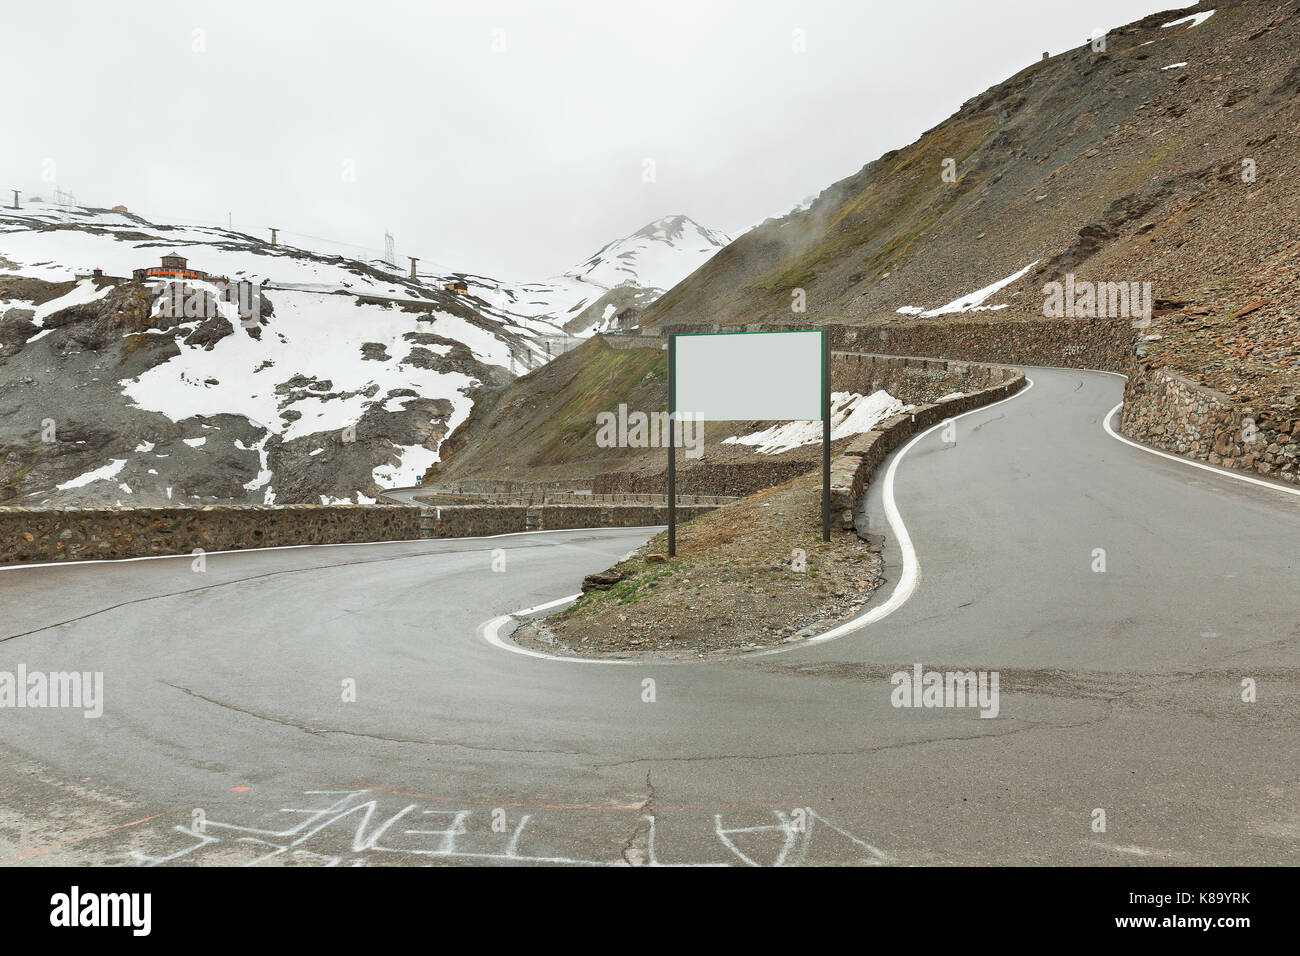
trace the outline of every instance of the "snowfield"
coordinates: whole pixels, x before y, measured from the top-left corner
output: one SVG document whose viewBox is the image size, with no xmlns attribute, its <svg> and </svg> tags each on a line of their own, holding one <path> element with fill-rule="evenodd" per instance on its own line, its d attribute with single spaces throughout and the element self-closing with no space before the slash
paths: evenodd
<svg viewBox="0 0 1300 956">
<path fill-rule="evenodd" d="M 358 304 L 351 297 L 301 292 L 277 292 L 273 320 L 259 341 L 243 334 L 228 335 L 210 349 L 180 344 L 181 354 L 124 383 L 124 394 L 141 408 L 162 413 L 173 420 L 227 413 L 240 415 L 288 440 L 324 431 L 339 431 L 356 422 L 376 398 L 360 394 L 377 382 L 385 392 L 410 388 L 420 395 L 448 398 L 457 407 L 457 423 L 468 413 L 471 403 L 462 390 L 477 383 L 465 375 L 417 368 L 402 361 L 413 348 L 402 336 L 416 328 L 412 315 L 396 310 Z M 477 342 L 470 349 L 494 365 L 508 362 L 509 346 L 456 317 L 434 312 L 433 332 L 453 338 L 468 328 Z M 331 383 L 329 393 L 356 393 L 328 399 L 309 396 L 285 405 L 275 389 L 292 373 Z M 362 344 L 376 342 L 385 345 L 391 358 L 382 362 L 362 361 Z M 283 426 L 282 413 L 293 408 L 303 417 Z"/>
<path fill-rule="evenodd" d="M 701 265 L 732 240 L 724 234 L 707 229 L 684 216 L 674 216 L 659 220 L 623 239 L 606 246 L 575 270 L 565 275 L 606 290 L 625 282 L 632 282 L 640 286 L 665 290 L 670 288 Z"/>
<path fill-rule="evenodd" d="M 0 359 L 0 391 L 41 374 L 40 389 L 24 391 L 33 409 L 9 408 L 0 420 L 0 453 L 33 446 L 34 426 L 57 407 L 60 434 L 89 432 L 91 438 L 54 442 L 36 467 L 22 462 L 23 493 L 8 503 L 131 503 L 294 500 L 371 502 L 384 487 L 416 485 L 437 460 L 440 442 L 469 416 L 478 387 L 500 384 L 545 362 L 556 344 L 609 329 L 620 306 L 606 305 L 585 328 L 572 325 L 583 311 L 620 286 L 664 291 L 691 272 L 730 240 L 681 216 L 667 217 L 605 247 L 578 267 L 545 282 L 514 284 L 465 272 L 409 272 L 378 260 L 358 260 L 267 241 L 220 227 L 155 224 L 133 214 L 26 200 L 18 210 L 0 208 L 0 281 L 15 280 L 12 294 L 0 287 L 0 313 L 19 352 Z M 214 282 L 185 279 L 184 293 L 204 293 L 216 308 L 202 315 L 170 317 L 162 285 L 143 321 L 115 316 L 117 285 L 90 277 L 93 269 L 123 280 L 170 254 L 186 257 L 190 269 L 255 287 L 267 304 L 267 314 L 247 322 Z M 443 288 L 464 281 L 464 294 Z"/>
<path fill-rule="evenodd" d="M 494 280 L 471 276 L 465 277 L 470 289 L 491 305 L 488 313 L 511 317 L 522 324 L 527 319 L 546 319 L 562 325 L 573 321 L 610 291 L 623 286 L 663 293 L 696 270 L 732 240 L 724 234 L 704 227 L 685 216 L 669 216 L 651 223 L 629 236 L 605 246 L 577 268 L 547 280 L 506 287 Z M 571 333 L 582 338 L 608 329 L 614 312 L 607 306 L 596 320 Z"/>
<path fill-rule="evenodd" d="M 910 408 L 883 390 L 878 390 L 868 396 L 847 392 L 833 392 L 831 398 L 831 439 L 835 440 L 869 431 L 883 420 Z M 732 436 L 723 440 L 722 444 L 741 444 L 754 447 L 759 454 L 776 455 L 802 446 L 821 443 L 823 429 L 821 421 L 792 421 L 742 436 Z"/>
</svg>

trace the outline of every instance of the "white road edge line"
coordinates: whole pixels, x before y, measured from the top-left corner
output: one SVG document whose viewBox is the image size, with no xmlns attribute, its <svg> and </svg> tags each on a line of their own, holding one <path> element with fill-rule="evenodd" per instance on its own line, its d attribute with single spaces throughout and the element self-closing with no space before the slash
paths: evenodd
<svg viewBox="0 0 1300 956">
<path fill-rule="evenodd" d="M 1300 488 L 1291 488 L 1272 482 L 1255 478 L 1218 467 L 1161 451 L 1147 446 L 1124 437 L 1111 427 L 1111 420 L 1122 407 L 1122 401 L 1108 412 L 1103 420 L 1103 427 L 1110 436 L 1123 443 L 1148 453 L 1155 455 L 1186 465 L 1230 478 L 1288 494 L 1300 496 Z"/>
<path fill-rule="evenodd" d="M 886 472 L 882 493 L 887 521 L 903 554 L 903 571 L 889 598 L 862 615 L 821 634 L 787 645 L 739 655 L 731 659 L 749 659 L 792 651 L 839 638 L 887 617 L 909 600 L 920 580 L 919 560 L 894 497 L 895 478 L 898 466 L 910 449 L 926 436 L 951 421 L 992 408 L 1020 397 L 1033 387 L 1034 381 L 1026 375 L 1026 385 L 1015 394 L 998 401 L 943 420 L 915 436 L 895 455 Z M 497 648 L 530 657 L 565 663 L 666 665 L 683 662 L 671 661 L 649 661 L 641 659 L 599 659 L 558 656 L 522 647 L 501 637 L 500 629 L 513 618 L 550 609 L 577 599 L 582 594 L 576 594 L 527 609 L 492 618 L 480 628 L 486 641 Z"/>
</svg>

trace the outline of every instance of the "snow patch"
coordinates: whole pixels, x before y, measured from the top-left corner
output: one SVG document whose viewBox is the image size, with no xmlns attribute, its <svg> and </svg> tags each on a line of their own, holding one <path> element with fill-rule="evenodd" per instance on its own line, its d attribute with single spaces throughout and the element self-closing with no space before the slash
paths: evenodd
<svg viewBox="0 0 1300 956">
<path fill-rule="evenodd" d="M 438 461 L 438 453 L 420 445 L 394 446 L 393 453 L 400 459 L 396 466 L 386 464 L 375 467 L 371 472 L 376 483 L 384 487 L 407 487 L 418 485 L 430 466 Z"/>
<path fill-rule="evenodd" d="M 34 317 L 32 321 L 39 325 L 43 325 L 45 318 L 70 306 L 88 304 L 106 296 L 112 287 L 108 285 L 98 289 L 91 280 L 82 280 L 72 289 L 61 297 L 47 301 L 36 307 Z"/>
<path fill-rule="evenodd" d="M 96 481 L 112 479 L 122 470 L 126 463 L 127 459 L 112 459 L 108 464 L 94 470 L 87 472 L 68 481 L 57 485 L 58 490 L 65 490 L 83 487 Z"/>
<path fill-rule="evenodd" d="M 1198 13 L 1163 24 L 1161 28 L 1165 29 L 1181 25 L 1186 23 L 1188 29 L 1198 26 L 1213 16 L 1216 11 L 1213 9 L 1206 12 Z"/>
<path fill-rule="evenodd" d="M 882 389 L 868 396 L 847 392 L 832 393 L 831 436 L 834 440 L 870 431 L 881 421 L 905 410 L 904 404 Z M 734 436 L 724 439 L 722 443 L 755 446 L 759 454 L 779 454 L 804 445 L 815 444 L 821 442 L 823 429 L 821 421 L 791 421 L 743 436 Z"/>
<path fill-rule="evenodd" d="M 1040 260 L 1034 260 L 1018 272 L 986 287 L 959 298 L 941 307 L 920 313 L 923 318 L 930 318 L 945 314 L 995 310 L 1006 308 L 1006 305 L 984 306 L 983 302 L 1000 290 L 1024 277 Z"/>
</svg>

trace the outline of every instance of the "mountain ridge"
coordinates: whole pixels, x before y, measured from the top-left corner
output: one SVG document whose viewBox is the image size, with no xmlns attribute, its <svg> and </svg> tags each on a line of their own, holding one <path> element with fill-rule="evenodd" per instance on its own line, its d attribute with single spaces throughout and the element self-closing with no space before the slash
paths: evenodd
<svg viewBox="0 0 1300 956">
<path fill-rule="evenodd" d="M 864 350 L 888 351 L 892 333 L 919 331 L 938 342 L 950 327 L 952 347 L 923 353 L 959 359 L 982 323 L 1043 323 L 1048 330 L 1054 283 L 1150 285 L 1150 315 L 1073 312 L 1066 318 L 1116 325 L 1137 378 L 1164 367 L 1224 394 L 1253 419 L 1294 420 L 1300 390 L 1300 235 L 1300 190 L 1300 5 L 1293 0 L 1228 0 L 1156 13 L 1108 32 L 1102 50 L 1087 44 L 1032 64 L 968 100 L 949 118 L 821 191 L 809 205 L 748 230 L 657 300 L 639 318 L 651 348 L 675 328 L 848 327 Z M 506 388 L 493 427 L 510 432 L 512 402 L 524 400 L 531 416 L 548 401 L 541 389 Z M 474 461 L 472 452 L 448 471 L 490 477 L 490 461 Z M 599 458 L 589 449 L 573 446 L 566 467 L 581 469 Z M 1080 346 L 1062 339 L 1058 364 L 1071 365 Z M 602 397 L 607 409 L 636 397 L 612 388 Z M 610 360 L 591 352 L 593 368 Z"/>
<path fill-rule="evenodd" d="M 579 338 L 537 310 L 511 310 L 487 299 L 491 278 L 421 272 L 414 277 L 383 261 L 354 259 L 266 241 L 226 228 L 161 224 L 122 210 L 52 204 L 33 199 L 0 214 L 0 505 L 373 502 L 385 487 L 415 484 L 438 458 L 441 443 L 468 415 L 485 388 L 498 388 Z M 256 320 L 249 321 L 225 298 L 240 282 L 255 290 Z M 182 256 L 187 279 L 137 274 L 138 270 L 161 271 L 164 256 Z M 614 268 L 628 268 L 624 239 L 606 245 Z M 670 216 L 632 233 L 654 239 Z M 624 285 L 619 292 L 653 298 L 659 290 Z M 588 278 L 577 293 L 597 288 Z M 584 265 L 601 265 L 599 252 Z"/>
<path fill-rule="evenodd" d="M 1086 44 L 1033 64 L 967 101 L 948 119 L 823 190 L 808 208 L 748 231 L 646 310 L 642 324 L 667 328 L 702 321 L 723 323 L 788 322 L 873 326 L 957 319 L 977 306 L 959 301 L 1013 276 L 1014 280 L 979 304 L 1000 319 L 1026 321 L 1045 317 L 1045 285 L 1076 274 L 1079 280 L 1154 284 L 1155 310 L 1136 357 L 1147 363 L 1162 362 L 1232 396 L 1272 403 L 1294 395 L 1299 377 L 1292 349 L 1298 327 L 1288 304 L 1297 296 L 1295 216 L 1300 78 L 1300 7 L 1292 0 L 1204 0 L 1192 6 L 1159 12 L 1107 32 L 1102 50 Z M 1264 303 L 1240 322 L 1234 314 L 1257 299 Z M 797 291 L 805 312 L 790 308 Z"/>
</svg>

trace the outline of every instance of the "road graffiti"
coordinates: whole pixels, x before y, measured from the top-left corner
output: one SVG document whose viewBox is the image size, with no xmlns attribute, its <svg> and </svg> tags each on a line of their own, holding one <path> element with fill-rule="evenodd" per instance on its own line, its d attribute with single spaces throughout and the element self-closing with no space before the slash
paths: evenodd
<svg viewBox="0 0 1300 956">
<path fill-rule="evenodd" d="M 197 816 L 190 824 L 170 828 L 182 841 L 175 849 L 155 854 L 132 849 L 130 860 L 144 866 L 203 864 L 363 866 L 372 864 L 469 863 L 510 865 L 791 866 L 820 862 L 851 862 L 873 866 L 892 862 L 887 854 L 810 808 L 777 809 L 677 810 L 667 814 L 613 807 L 610 814 L 585 814 L 580 836 L 574 829 L 575 813 L 548 807 L 520 813 L 505 826 L 501 809 L 436 807 L 423 800 L 403 802 L 373 789 L 305 790 L 306 806 L 281 808 L 278 813 L 293 815 L 293 823 L 278 829 Z M 694 856 L 687 859 L 663 859 L 663 824 L 683 830 L 683 843 Z M 555 851 L 554 846 L 576 845 L 609 847 L 609 855 Z"/>
</svg>

